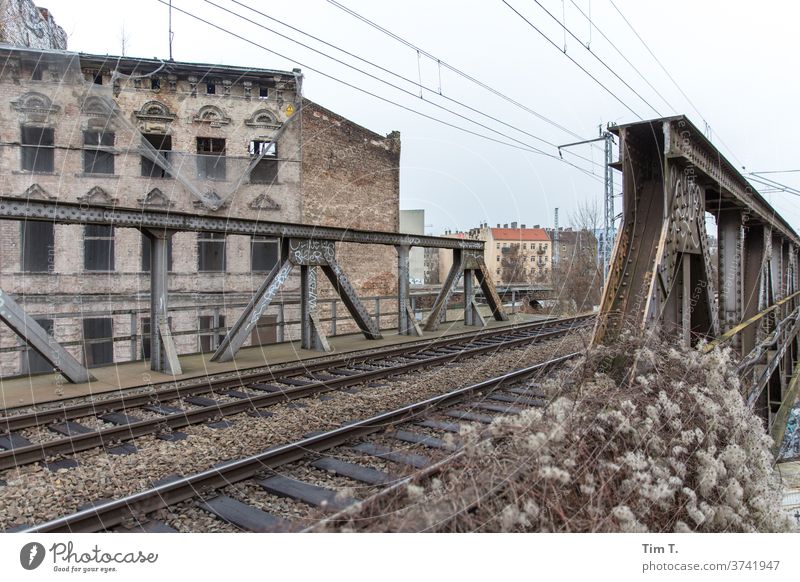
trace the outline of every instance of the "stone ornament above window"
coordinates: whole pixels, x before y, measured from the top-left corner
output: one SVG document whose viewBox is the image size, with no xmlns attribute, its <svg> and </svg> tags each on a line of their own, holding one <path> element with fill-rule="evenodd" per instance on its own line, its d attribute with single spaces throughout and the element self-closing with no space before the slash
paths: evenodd
<svg viewBox="0 0 800 582">
<path fill-rule="evenodd" d="M 156 100 L 152 100 L 147 102 L 137 111 L 133 114 L 140 120 L 156 121 L 171 122 L 178 116 L 169 110 L 168 106 Z"/>
<path fill-rule="evenodd" d="M 24 94 L 17 100 L 11 102 L 12 108 L 19 111 L 26 112 L 53 113 L 57 113 L 60 109 L 58 105 L 53 105 L 51 99 L 47 96 L 41 93 L 35 92 L 29 92 Z"/>
<path fill-rule="evenodd" d="M 275 211 L 280 210 L 281 206 L 271 197 L 266 193 L 262 193 L 255 198 L 249 205 L 250 208 L 260 210 L 271 210 Z"/>
<path fill-rule="evenodd" d="M 279 129 L 282 124 L 277 119 L 274 113 L 267 109 L 263 108 L 255 111 L 245 122 L 246 126 L 273 129 Z"/>
<path fill-rule="evenodd" d="M 56 114 L 61 110 L 60 106 L 54 105 L 48 96 L 37 92 L 28 92 L 23 95 L 17 100 L 11 102 L 11 107 L 15 110 L 21 112 L 25 117 L 27 123 L 48 123 L 50 114 Z"/>
<path fill-rule="evenodd" d="M 114 111 L 115 106 L 110 100 L 99 96 L 87 96 L 84 100 L 81 106 L 81 112 L 85 114 L 94 115 L 110 116 Z"/>
<path fill-rule="evenodd" d="M 145 198 L 137 200 L 141 207 L 163 209 L 174 207 L 174 203 L 158 188 L 154 188 L 147 194 Z"/>
<path fill-rule="evenodd" d="M 87 194 L 83 196 L 79 196 L 77 199 L 79 202 L 93 205 L 112 206 L 117 205 L 118 199 L 111 196 L 102 188 L 98 186 L 95 186 L 87 192 Z"/>
<path fill-rule="evenodd" d="M 196 116 L 193 117 L 192 121 L 196 123 L 208 123 L 212 127 L 221 127 L 219 126 L 230 124 L 231 118 L 227 117 L 223 111 L 223 110 L 216 106 L 210 105 L 206 105 L 199 110 Z"/>
<path fill-rule="evenodd" d="M 56 196 L 50 194 L 43 188 L 37 183 L 35 183 L 28 187 L 23 194 L 23 197 L 30 198 L 39 198 L 47 201 L 56 199 Z"/>
</svg>

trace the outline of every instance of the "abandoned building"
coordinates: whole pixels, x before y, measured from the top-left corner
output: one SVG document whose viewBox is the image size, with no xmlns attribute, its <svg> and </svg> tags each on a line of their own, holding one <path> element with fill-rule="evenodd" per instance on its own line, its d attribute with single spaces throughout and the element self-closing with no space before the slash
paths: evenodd
<svg viewBox="0 0 800 582">
<path fill-rule="evenodd" d="M 302 97 L 302 72 L 92 55 L 0 44 L 0 84 L 4 113 L 0 118 L 2 195 L 132 209 L 156 209 L 229 219 L 245 218 L 398 232 L 400 134 L 378 135 Z M 149 240 L 135 229 L 101 225 L 73 225 L 31 220 L 0 223 L 0 286 L 81 362 L 94 366 L 149 357 Z M 278 259 L 279 239 L 253 236 L 178 232 L 168 239 L 170 326 L 179 354 L 213 351 Z M 396 303 L 397 257 L 393 247 L 344 245 L 337 255 L 355 289 L 385 327 L 395 323 L 381 312 L 380 296 L 391 296 Z M 297 281 L 290 280 L 281 297 L 262 317 L 245 346 L 297 338 Z M 53 368 L 8 329 L 0 325 L 0 376 L 49 371 Z M 321 304 L 323 321 L 335 315 L 336 303 Z M 354 331 L 344 316 L 332 332 Z M 365 251 L 381 260 L 359 261 Z"/>
</svg>

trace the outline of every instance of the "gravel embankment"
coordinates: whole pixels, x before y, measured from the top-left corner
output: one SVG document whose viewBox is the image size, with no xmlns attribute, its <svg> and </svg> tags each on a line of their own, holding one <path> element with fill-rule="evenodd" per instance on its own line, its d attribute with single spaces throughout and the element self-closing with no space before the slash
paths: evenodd
<svg viewBox="0 0 800 582">
<path fill-rule="evenodd" d="M 222 461 L 258 453 L 270 447 L 295 440 L 312 431 L 335 428 L 345 421 L 360 419 L 493 377 L 498 374 L 586 348 L 585 332 L 541 342 L 525 348 L 511 349 L 429 370 L 424 370 L 366 385 L 355 393 L 331 392 L 317 398 L 303 400 L 303 408 L 289 403 L 269 408 L 273 416 L 266 418 L 255 418 L 245 414 L 225 418 L 233 425 L 225 429 L 215 429 L 201 424 L 180 429 L 189 436 L 185 440 L 169 442 L 150 436 L 135 440 L 137 454 L 114 456 L 101 450 L 85 451 L 74 456 L 80 463 L 79 467 L 51 472 L 38 464 L 0 472 L 0 480 L 8 483 L 0 488 L 0 531 L 18 524 L 33 524 L 73 512 L 87 503 L 101 499 L 117 498 L 150 487 L 152 482 L 174 474 L 192 474 Z M 183 531 L 207 531 L 208 520 L 203 512 L 191 511 L 191 517 L 178 516 L 174 525 Z M 217 524 L 214 531 L 230 531 Z"/>
</svg>

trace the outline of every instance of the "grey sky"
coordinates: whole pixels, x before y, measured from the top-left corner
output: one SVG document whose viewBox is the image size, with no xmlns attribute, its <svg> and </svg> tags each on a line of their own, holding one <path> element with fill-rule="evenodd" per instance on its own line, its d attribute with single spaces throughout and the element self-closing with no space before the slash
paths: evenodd
<svg viewBox="0 0 800 582">
<path fill-rule="evenodd" d="M 240 1 L 408 78 L 435 89 L 419 98 L 419 88 L 344 55 L 337 56 L 407 89 L 417 96 L 402 93 L 224 12 L 204 0 L 173 0 L 173 4 L 292 58 L 284 59 L 173 11 L 174 59 L 179 60 L 286 69 L 300 66 L 305 72 L 305 96 L 379 133 L 402 131 L 401 208 L 425 208 L 429 232 L 472 227 L 483 221 L 551 225 L 555 206 L 559 206 L 563 226 L 578 202 L 589 198 L 601 202 L 602 151 L 586 147 L 574 150 L 597 164 L 564 155 L 597 176 L 593 178 L 557 160 L 494 143 L 425 119 L 347 87 L 309 70 L 309 66 L 426 114 L 504 141 L 513 141 L 432 106 L 437 102 L 532 146 L 557 155 L 555 148 L 441 98 L 437 91 L 556 145 L 577 139 L 442 68 L 435 62 L 351 17 L 324 0 L 288 2 L 245 0 Z M 596 31 L 591 34 L 590 48 L 663 115 L 686 113 L 701 130 L 705 119 L 713 129 L 712 140 L 739 169 L 744 164 L 748 171 L 799 169 L 795 143 L 800 123 L 795 113 L 800 85 L 795 71 L 800 39 L 795 30 L 799 12 L 794 2 L 767 2 L 675 0 L 669 2 L 614 0 L 700 112 L 695 111 L 643 47 L 608 0 L 574 0 L 670 103 L 666 104 Z M 398 1 L 340 0 L 344 4 L 451 65 L 484 82 L 583 137 L 596 137 L 599 123 L 635 121 L 637 117 L 578 68 L 500 0 L 408 0 Z M 168 58 L 167 7 L 156 0 L 40 0 L 69 34 L 70 50 L 119 55 L 124 23 L 129 56 Z M 568 37 L 566 51 L 643 119 L 659 116 L 577 42 Z M 565 31 L 533 0 L 507 0 L 563 49 Z M 584 42 L 589 42 L 589 23 L 569 0 L 538 0 Z M 800 222 L 800 198 L 788 193 L 764 194 L 793 226 Z M 213 1 L 331 54 L 336 52 L 255 14 L 229 0 Z M 800 173 L 769 176 L 800 188 Z"/>
</svg>

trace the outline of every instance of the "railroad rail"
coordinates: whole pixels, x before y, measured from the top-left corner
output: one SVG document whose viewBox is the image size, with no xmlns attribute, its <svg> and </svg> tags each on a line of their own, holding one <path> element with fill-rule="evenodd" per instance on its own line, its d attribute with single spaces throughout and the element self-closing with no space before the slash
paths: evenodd
<svg viewBox="0 0 800 582">
<path fill-rule="evenodd" d="M 264 414 L 263 408 L 434 366 L 443 365 L 468 357 L 520 346 L 566 334 L 592 324 L 593 316 L 574 317 L 442 338 L 434 342 L 418 342 L 356 355 L 346 354 L 340 357 L 307 361 L 277 371 L 269 370 L 233 378 L 209 378 L 204 382 L 187 386 L 168 386 L 149 391 L 0 418 L 0 471 L 104 446 L 111 454 L 131 454 L 137 451 L 128 441 L 147 435 L 155 435 L 164 440 L 179 440 L 187 436 L 177 430 L 201 422 L 224 423 L 224 417 L 248 412 L 257 416 Z M 61 437 L 34 443 L 19 430 L 38 429 Z M 75 459 L 64 458 L 47 463 L 52 470 L 77 466 Z M 135 417 L 137 410 L 150 418 Z"/>
<path fill-rule="evenodd" d="M 373 488 L 390 487 L 408 480 L 410 475 L 398 476 L 369 466 L 369 459 L 380 459 L 396 467 L 405 467 L 415 471 L 433 466 L 438 462 L 428 456 L 396 450 L 363 438 L 388 429 L 384 436 L 395 441 L 440 452 L 443 457 L 453 452 L 446 444 L 445 433 L 458 434 L 462 423 L 491 423 L 497 415 L 519 413 L 527 407 L 543 407 L 547 401 L 535 382 L 540 376 L 580 354 L 575 352 L 524 368 L 361 420 L 347 423 L 336 429 L 306 436 L 302 439 L 269 449 L 259 454 L 226 462 L 192 475 L 164 479 L 161 484 L 122 498 L 92 503 L 72 514 L 32 526 L 20 526 L 8 531 L 27 533 L 125 531 L 175 531 L 167 523 L 151 517 L 154 512 L 188 502 L 231 525 L 244 531 L 298 531 L 302 526 L 229 495 L 231 487 L 241 487 L 243 481 L 277 498 L 287 498 L 323 511 L 336 511 L 358 501 L 343 490 L 338 491 L 275 473 L 276 468 L 286 469 L 293 463 L 308 462 L 316 469 Z M 343 448 L 357 455 L 344 462 L 332 453 Z M 466 402 L 478 413 L 453 407 Z M 122 525 L 132 520 L 137 524 L 132 528 Z"/>
</svg>

